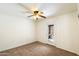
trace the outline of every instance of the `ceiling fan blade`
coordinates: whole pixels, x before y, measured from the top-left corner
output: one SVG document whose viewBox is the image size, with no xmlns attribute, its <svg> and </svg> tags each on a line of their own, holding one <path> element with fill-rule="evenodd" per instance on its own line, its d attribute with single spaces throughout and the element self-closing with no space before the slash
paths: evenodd
<svg viewBox="0 0 79 59">
<path fill-rule="evenodd" d="M 34 15 L 31 15 L 27 17 L 32 17 Z"/>
<path fill-rule="evenodd" d="M 43 12 L 39 12 L 42 14 L 43 14 Z"/>
<path fill-rule="evenodd" d="M 46 17 L 42 15 L 38 15 L 41 16 L 39 17 L 46 18 Z"/>
<path fill-rule="evenodd" d="M 31 9 L 26 6 L 22 5 L 24 4 L 19 3 L 18 4 L 24 8 L 25 8 L 25 10 L 31 11 Z"/>
</svg>

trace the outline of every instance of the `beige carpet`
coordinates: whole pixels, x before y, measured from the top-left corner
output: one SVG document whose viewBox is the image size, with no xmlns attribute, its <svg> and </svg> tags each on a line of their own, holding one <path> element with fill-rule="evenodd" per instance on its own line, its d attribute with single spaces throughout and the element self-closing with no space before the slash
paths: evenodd
<svg viewBox="0 0 79 59">
<path fill-rule="evenodd" d="M 15 48 L 11 49 L 1 52 L 0 51 L 0 56 L 76 56 L 78 55 L 64 50 L 62 49 L 60 49 L 54 46 L 46 44 L 39 42 L 35 42 L 30 44 L 25 45 Z"/>
</svg>

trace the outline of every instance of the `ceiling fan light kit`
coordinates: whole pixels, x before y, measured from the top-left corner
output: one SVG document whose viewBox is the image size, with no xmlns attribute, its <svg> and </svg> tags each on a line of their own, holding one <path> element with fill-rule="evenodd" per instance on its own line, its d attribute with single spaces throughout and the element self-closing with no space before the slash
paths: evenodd
<svg viewBox="0 0 79 59">
<path fill-rule="evenodd" d="M 18 4 L 26 9 L 24 10 L 27 10 L 30 12 L 31 12 L 32 15 L 27 16 L 29 17 L 33 17 L 36 21 L 37 20 L 40 18 L 44 18 L 45 20 L 46 16 L 43 15 L 44 13 L 37 10 L 31 10 L 33 9 L 28 10 L 29 9 L 30 8 L 28 8 L 22 4 Z M 26 13 L 27 13 L 27 12 L 26 11 Z"/>
</svg>

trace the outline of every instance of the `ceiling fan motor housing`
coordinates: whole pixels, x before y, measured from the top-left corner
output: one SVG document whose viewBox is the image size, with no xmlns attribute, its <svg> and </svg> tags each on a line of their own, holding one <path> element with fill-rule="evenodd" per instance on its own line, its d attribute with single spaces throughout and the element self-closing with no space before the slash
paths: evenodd
<svg viewBox="0 0 79 59">
<path fill-rule="evenodd" d="M 40 11 L 34 11 L 34 13 L 36 16 L 39 12 Z"/>
<path fill-rule="evenodd" d="M 34 11 L 34 13 L 38 13 L 40 11 Z"/>
</svg>

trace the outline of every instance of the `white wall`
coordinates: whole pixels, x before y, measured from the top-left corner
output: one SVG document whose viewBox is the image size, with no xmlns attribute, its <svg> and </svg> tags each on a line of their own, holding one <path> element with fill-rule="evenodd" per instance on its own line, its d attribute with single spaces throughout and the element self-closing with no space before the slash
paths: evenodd
<svg viewBox="0 0 79 59">
<path fill-rule="evenodd" d="M 77 13 L 76 12 L 72 12 L 70 13 L 69 13 L 62 15 L 54 17 L 53 17 L 50 19 L 48 19 L 38 22 L 37 28 L 38 36 L 37 35 L 38 40 L 44 43 L 46 43 L 51 44 L 63 49 L 73 52 L 79 54 L 79 35 L 78 37 L 79 33 L 79 21 L 77 17 Z M 54 24 L 54 40 L 53 38 L 54 42 L 52 42 L 48 41 L 48 25 L 51 25 L 49 24 Z"/>
<path fill-rule="evenodd" d="M 30 43 L 35 41 L 35 25 L 33 21 L 27 18 L 23 18 L 15 15 L 16 16 L 13 16 L 7 13 L 0 13 L 0 51 L 1 51 L 12 48 L 22 45 Z"/>
</svg>

